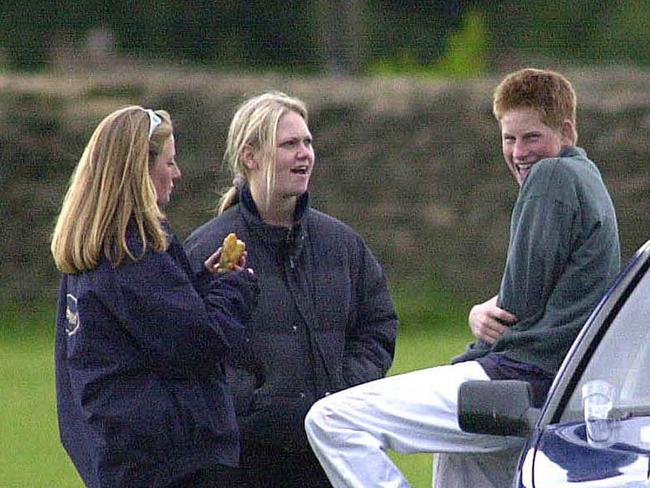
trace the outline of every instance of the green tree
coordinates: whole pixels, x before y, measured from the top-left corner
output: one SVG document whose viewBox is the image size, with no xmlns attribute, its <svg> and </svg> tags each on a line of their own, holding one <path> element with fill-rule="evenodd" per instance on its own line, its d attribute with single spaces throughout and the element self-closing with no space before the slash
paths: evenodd
<svg viewBox="0 0 650 488">
<path fill-rule="evenodd" d="M 601 35 L 600 44 L 609 55 L 608 59 L 644 66 L 650 66 L 650 3 L 642 0 L 634 0 L 616 4 L 612 9 L 600 31 Z"/>
<path fill-rule="evenodd" d="M 463 19 L 463 24 L 460 30 L 450 33 L 445 54 L 433 70 L 449 76 L 464 78 L 478 76 L 486 72 L 488 64 L 488 36 L 483 15 L 478 10 L 473 10 L 466 13 Z"/>
</svg>

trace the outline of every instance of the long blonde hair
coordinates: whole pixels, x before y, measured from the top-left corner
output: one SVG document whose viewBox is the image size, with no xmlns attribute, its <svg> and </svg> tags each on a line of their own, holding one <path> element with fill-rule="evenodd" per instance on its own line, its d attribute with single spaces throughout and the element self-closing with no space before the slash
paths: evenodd
<svg viewBox="0 0 650 488">
<path fill-rule="evenodd" d="M 278 91 L 270 91 L 249 99 L 240 106 L 233 117 L 228 134 L 226 148 L 223 160 L 235 180 L 248 179 L 248 171 L 242 160 L 242 154 L 246 148 L 250 148 L 261 155 L 264 160 L 268 162 L 266 166 L 267 199 L 271 194 L 274 186 L 276 150 L 276 137 L 278 122 L 281 117 L 288 112 L 292 111 L 298 113 L 307 123 L 308 119 L 308 112 L 305 104 L 300 100 Z M 237 201 L 238 185 L 234 184 L 221 195 L 218 207 L 218 213 L 222 213 Z"/>
<path fill-rule="evenodd" d="M 163 251 L 168 247 L 167 235 L 160 223 L 164 216 L 157 204 L 156 190 L 150 177 L 149 170 L 173 131 L 171 120 L 168 113 L 162 110 L 155 112 L 162 119 L 149 138 L 151 118 L 141 106 L 129 106 L 111 113 L 102 120 L 93 133 L 72 175 L 52 237 L 51 250 L 57 269 L 67 273 L 76 273 L 94 269 L 104 255 L 116 267 L 127 255 L 132 259 L 138 259 L 133 250 L 129 249 L 126 239 L 127 227 L 131 218 L 135 222 L 144 247 L 136 251 L 142 256 L 147 246 L 157 251 Z"/>
</svg>

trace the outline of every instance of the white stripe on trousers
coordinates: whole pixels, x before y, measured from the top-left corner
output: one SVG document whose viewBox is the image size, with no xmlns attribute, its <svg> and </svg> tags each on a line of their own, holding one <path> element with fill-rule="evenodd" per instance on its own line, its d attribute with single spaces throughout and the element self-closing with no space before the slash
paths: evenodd
<svg viewBox="0 0 650 488">
<path fill-rule="evenodd" d="M 521 448 L 523 440 L 518 438 L 466 433 L 459 429 L 457 418 L 457 395 L 461 384 L 468 380 L 490 380 L 476 361 L 430 368 L 378 380 L 335 393 L 316 402 L 306 417 L 305 426 L 310 444 L 333 485 L 337 488 L 409 487 L 409 483 L 387 455 L 388 448 L 400 453 L 430 452 L 435 453 L 490 453 Z M 445 467 L 445 477 L 452 481 L 454 475 Z M 481 484 L 464 486 L 486 486 Z"/>
</svg>

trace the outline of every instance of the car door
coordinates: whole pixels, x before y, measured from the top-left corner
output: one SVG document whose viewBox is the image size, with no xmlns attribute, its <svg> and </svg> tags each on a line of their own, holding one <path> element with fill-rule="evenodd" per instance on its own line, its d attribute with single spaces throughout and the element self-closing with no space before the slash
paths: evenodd
<svg viewBox="0 0 650 488">
<path fill-rule="evenodd" d="M 559 374 L 541 418 L 533 445 L 523 455 L 519 473 L 521 485 L 538 488 L 629 487 L 650 486 L 650 296 L 649 249 L 647 244 L 638 254 L 601 304 L 571 350 Z"/>
</svg>

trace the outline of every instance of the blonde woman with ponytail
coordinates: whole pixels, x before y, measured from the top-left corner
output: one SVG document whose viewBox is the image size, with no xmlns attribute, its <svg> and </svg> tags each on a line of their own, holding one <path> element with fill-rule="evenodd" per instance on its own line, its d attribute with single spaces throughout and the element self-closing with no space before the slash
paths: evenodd
<svg viewBox="0 0 650 488">
<path fill-rule="evenodd" d="M 255 277 L 245 269 L 245 256 L 234 273 L 216 274 L 220 250 L 209 253 L 200 272 L 194 273 L 180 244 L 166 220 L 161 207 L 167 204 L 181 173 L 176 161 L 172 121 L 166 111 L 129 106 L 109 114 L 96 128 L 73 173 L 52 237 L 51 249 L 55 263 L 62 273 L 55 344 L 57 408 L 61 441 L 86 486 L 214 486 L 212 476 L 218 464 L 236 466 L 239 456 L 239 437 L 230 393 L 226 388 L 222 362 L 243 344 L 246 324 L 254 308 L 258 291 Z"/>
<path fill-rule="evenodd" d="M 310 207 L 308 188 L 315 165 L 315 155 L 306 106 L 301 100 L 279 92 L 267 92 L 246 101 L 236 110 L 229 129 L 224 160 L 233 178 L 233 185 L 223 195 L 219 203 L 219 215 L 193 232 L 184 245 L 193 267 L 199 270 L 210 253 L 211 246 L 233 231 L 247 245 L 248 263 L 254 268 L 260 284 L 260 301 L 246 333 L 246 350 L 226 363 L 226 373 L 233 389 L 242 443 L 242 456 L 239 468 L 220 468 L 218 486 L 285 487 L 307 488 L 331 486 L 308 445 L 303 425 L 306 412 L 316 400 L 341 389 L 383 377 L 391 365 L 394 349 L 397 321 L 382 268 L 360 236 L 352 229 L 336 219 Z"/>
</svg>

